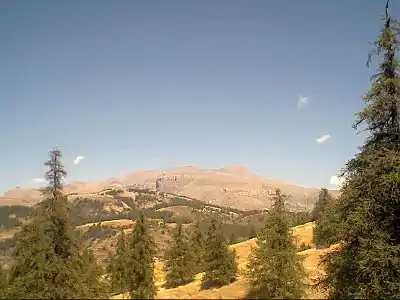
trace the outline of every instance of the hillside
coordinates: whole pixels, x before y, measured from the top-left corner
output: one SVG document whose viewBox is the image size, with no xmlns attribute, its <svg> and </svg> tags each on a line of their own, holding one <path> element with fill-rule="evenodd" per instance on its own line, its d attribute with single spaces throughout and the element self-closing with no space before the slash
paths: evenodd
<svg viewBox="0 0 400 300">
<path fill-rule="evenodd" d="M 213 215 L 217 215 L 223 223 L 224 232 L 231 243 L 243 241 L 253 237 L 255 232 L 263 226 L 266 211 L 260 210 L 245 211 L 232 208 L 219 206 L 215 204 L 207 204 L 202 201 L 186 197 L 169 194 L 161 194 L 153 191 L 137 189 L 133 192 L 107 190 L 100 195 L 92 194 L 86 198 L 74 194 L 68 197 L 71 203 L 71 220 L 81 234 L 85 243 L 93 248 L 95 256 L 102 262 L 106 259 L 109 251 L 113 251 L 119 229 L 123 228 L 129 231 L 132 224 L 142 210 L 151 221 L 151 225 L 158 247 L 158 254 L 161 258 L 165 248 L 171 240 L 172 230 L 177 222 L 182 222 L 186 226 L 200 219 L 206 220 Z M 19 229 L 23 222 L 29 219 L 35 206 L 11 205 L 0 206 L 0 260 L 6 261 L 14 241 L 13 236 Z M 292 226 L 308 222 L 310 217 L 308 213 L 303 211 L 292 211 L 291 214 Z"/>
<path fill-rule="evenodd" d="M 191 231 L 193 221 L 203 220 L 205 227 L 209 217 L 216 216 L 222 221 L 222 229 L 227 239 L 237 249 L 238 261 L 242 268 L 245 264 L 256 232 L 263 226 L 270 199 L 270 193 L 277 187 L 291 196 L 286 204 L 290 211 L 292 227 L 310 221 L 310 214 L 305 210 L 304 193 L 308 195 L 307 206 L 313 205 L 319 189 L 308 189 L 262 178 L 242 168 L 235 167 L 215 170 L 207 170 L 191 167 L 184 167 L 166 170 L 161 173 L 157 171 L 138 172 L 118 179 L 114 178 L 96 183 L 73 183 L 64 188 L 71 206 L 71 219 L 83 243 L 92 249 L 97 261 L 105 268 L 111 253 L 115 251 L 118 234 L 121 229 L 128 233 L 139 214 L 142 210 L 150 222 L 151 231 L 157 245 L 156 260 L 157 264 L 156 273 L 159 289 L 159 298 L 185 298 L 184 294 L 202 298 L 226 297 L 231 298 L 239 298 L 246 288 L 246 281 L 242 278 L 229 286 L 218 290 L 200 291 L 198 285 L 201 274 L 198 275 L 198 280 L 184 287 L 166 290 L 161 287 L 163 283 L 162 263 L 165 249 L 171 244 L 173 230 L 178 222 L 183 222 L 185 230 Z M 6 193 L 0 206 L 0 263 L 8 266 L 12 249 L 15 244 L 15 235 L 23 223 L 30 218 L 36 204 L 41 198 L 39 190 L 23 189 L 16 189 Z M 296 233 L 306 248 L 310 246 L 311 235 L 309 230 L 302 231 L 298 226 Z"/>
<path fill-rule="evenodd" d="M 164 278 L 162 261 L 156 263 L 156 285 L 158 288 L 157 299 L 242 299 L 248 287 L 244 276 L 243 275 L 248 261 L 251 248 L 255 246 L 256 239 L 251 239 L 231 246 L 235 248 L 239 265 L 239 276 L 238 280 L 231 284 L 218 288 L 207 290 L 200 290 L 200 283 L 202 274 L 198 274 L 195 281 L 186 285 L 170 289 L 163 288 Z M 323 295 L 313 287 L 315 280 L 321 271 L 318 265 L 320 256 L 334 248 L 335 246 L 328 249 L 317 250 L 312 243 L 312 232 L 314 227 L 314 223 L 307 223 L 293 228 L 293 234 L 296 240 L 296 244 L 298 247 L 302 244 L 309 245 L 313 248 L 298 252 L 298 254 L 304 256 L 304 265 L 308 274 L 305 280 L 309 287 L 304 299 L 322 299 Z M 120 294 L 112 297 L 112 299 L 122 299 L 127 295 Z"/>
<path fill-rule="evenodd" d="M 159 170 L 153 170 L 137 172 L 117 178 L 111 178 L 97 182 L 75 182 L 65 186 L 65 193 L 82 197 L 99 199 L 99 195 L 103 195 L 105 190 L 112 188 L 128 191 L 132 189 L 146 189 L 157 190 L 164 193 L 180 195 L 200 200 L 206 203 L 216 204 L 222 206 L 227 206 L 243 210 L 262 209 L 270 207 L 270 193 L 279 188 L 285 193 L 291 196 L 288 202 L 291 206 L 303 209 L 312 207 L 316 200 L 319 189 L 315 188 L 307 188 L 286 183 L 273 179 L 268 179 L 250 172 L 246 168 L 239 166 L 233 166 L 217 169 L 204 169 L 192 166 L 186 166 Z M 0 206 L 9 205 L 18 205 L 31 206 L 41 200 L 40 190 L 19 188 L 8 191 L 0 199 Z M 332 195 L 337 195 L 338 191 L 331 191 Z"/>
<path fill-rule="evenodd" d="M 167 298 L 171 299 L 186 298 L 200 298 L 204 299 L 221 298 L 241 298 L 247 289 L 246 279 L 242 276 L 247 262 L 251 247 L 255 245 L 255 233 L 263 226 L 267 210 L 243 210 L 207 203 L 193 198 L 153 191 L 148 189 L 131 188 L 127 190 L 118 190 L 112 189 L 104 190 L 99 193 L 89 193 L 84 195 L 72 194 L 68 196 L 71 206 L 71 218 L 84 244 L 92 249 L 96 259 L 104 268 L 107 264 L 110 254 L 114 253 L 120 229 L 129 234 L 140 210 L 149 218 L 150 227 L 157 246 L 156 261 L 156 275 L 158 290 L 157 298 Z M 240 271 L 238 280 L 230 285 L 217 289 L 201 290 L 199 286 L 202 274 L 198 274 L 195 281 L 187 285 L 172 289 L 163 288 L 164 279 L 163 266 L 164 252 L 172 240 L 172 235 L 177 222 L 182 222 L 185 231 L 191 231 L 193 222 L 200 219 L 204 221 L 203 226 L 207 226 L 207 219 L 216 215 L 222 222 L 222 230 L 230 243 L 236 250 Z M 34 207 L 21 205 L 9 205 L 0 207 L 0 251 L 0 262 L 8 265 L 12 248 L 15 243 L 15 235 L 23 222 L 29 219 Z M 305 255 L 305 265 L 309 273 L 308 282 L 318 275 L 318 257 L 326 250 L 316 250 L 312 242 L 312 233 L 313 223 L 307 223 L 310 219 L 309 212 L 294 210 L 290 213 L 296 244 L 299 249 L 299 255 Z M 314 290 L 310 289 L 307 295 L 311 297 L 321 297 Z M 115 298 L 122 298 L 118 294 Z"/>
</svg>

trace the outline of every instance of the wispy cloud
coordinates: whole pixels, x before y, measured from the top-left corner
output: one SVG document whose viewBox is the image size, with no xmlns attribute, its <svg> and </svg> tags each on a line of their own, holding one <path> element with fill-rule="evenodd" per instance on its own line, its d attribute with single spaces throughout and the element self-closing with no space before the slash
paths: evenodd
<svg viewBox="0 0 400 300">
<path fill-rule="evenodd" d="M 327 134 L 324 135 L 320 137 L 316 138 L 316 140 L 318 143 L 322 143 L 326 141 L 331 138 L 331 135 Z"/>
<path fill-rule="evenodd" d="M 309 102 L 309 97 L 305 97 L 301 95 L 300 95 L 298 99 L 298 101 L 297 105 L 299 109 L 303 107 L 304 106 L 306 106 Z"/>
<path fill-rule="evenodd" d="M 338 187 L 336 188 L 340 188 L 343 184 L 345 180 L 344 178 L 340 178 L 336 175 L 332 175 L 334 176 L 331 176 L 330 180 L 330 184 L 332 185 L 336 185 Z"/>
<path fill-rule="evenodd" d="M 40 183 L 41 184 L 46 182 L 47 181 L 43 178 L 34 178 L 31 180 L 35 183 Z"/>
<path fill-rule="evenodd" d="M 78 156 L 74 159 L 73 164 L 75 165 L 79 164 L 84 158 L 84 156 Z"/>
</svg>

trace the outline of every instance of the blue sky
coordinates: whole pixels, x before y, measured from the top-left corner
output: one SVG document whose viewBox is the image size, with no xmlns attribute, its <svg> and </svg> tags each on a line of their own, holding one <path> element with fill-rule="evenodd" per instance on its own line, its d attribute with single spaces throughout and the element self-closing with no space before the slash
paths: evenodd
<svg viewBox="0 0 400 300">
<path fill-rule="evenodd" d="M 64 162 L 69 172 L 69 181 L 103 179 L 133 171 L 182 165 L 196 165 L 208 168 L 216 168 L 233 164 L 246 166 L 253 172 L 309 187 L 334 187 L 329 184 L 330 177 L 339 171 L 356 151 L 362 140 L 351 127 L 355 113 L 364 106 L 361 96 L 369 89 L 369 79 L 375 70 L 364 68 L 371 41 L 379 34 L 385 1 L 257 0 L 221 0 L 85 1 L 25 1 L 3 0 L 0 4 L 0 171 L 0 192 L 18 186 L 37 186 L 32 180 L 43 176 L 45 159 L 50 148 L 58 143 L 64 153 Z M 315 139 L 328 134 L 332 137 L 319 144 Z M 307 104 L 298 108 L 300 96 L 307 97 Z M 72 164 L 75 156 L 85 156 L 78 165 Z M 400 4 L 393 1 L 391 11 L 400 11 Z"/>
</svg>

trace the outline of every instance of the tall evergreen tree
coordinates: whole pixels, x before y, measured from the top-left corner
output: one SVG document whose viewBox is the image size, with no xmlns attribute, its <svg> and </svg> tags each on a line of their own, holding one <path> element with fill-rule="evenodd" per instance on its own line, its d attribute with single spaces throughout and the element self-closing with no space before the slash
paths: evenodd
<svg viewBox="0 0 400 300">
<path fill-rule="evenodd" d="M 198 222 L 195 222 L 193 231 L 191 234 L 189 244 L 190 242 L 190 247 L 192 252 L 193 262 L 193 271 L 195 275 L 204 271 L 204 253 L 205 241 L 205 237 L 202 226 L 200 221 L 196 221 Z"/>
<path fill-rule="evenodd" d="M 342 174 L 346 179 L 342 192 L 337 204 L 338 218 L 340 222 L 339 235 L 341 242 L 340 248 L 325 257 L 322 261 L 327 275 L 321 279 L 320 284 L 328 293 L 330 298 L 400 299 L 400 232 L 399 228 L 400 208 L 400 124 L 399 117 L 400 95 L 399 62 L 396 57 L 399 47 L 399 23 L 388 14 L 388 1 L 386 7 L 383 30 L 375 43 L 375 48 L 372 54 L 376 54 L 381 57 L 378 73 L 372 79 L 372 87 L 365 97 L 366 107 L 358 114 L 354 128 L 358 128 L 362 125 L 369 132 L 369 136 L 356 156 L 348 162 Z M 368 63 L 372 62 L 369 57 Z"/>
<path fill-rule="evenodd" d="M 312 219 L 314 221 L 318 220 L 326 209 L 327 209 L 330 204 L 333 200 L 332 196 L 331 196 L 326 188 L 322 188 L 320 192 L 319 191 L 318 199 L 311 213 Z"/>
<path fill-rule="evenodd" d="M 115 255 L 110 258 L 108 270 L 110 272 L 111 280 L 111 288 L 113 292 L 117 292 L 119 293 L 126 292 L 127 288 L 127 258 L 128 260 L 127 252 L 127 242 L 124 230 L 121 230 L 117 240 L 116 251 Z"/>
<path fill-rule="evenodd" d="M 251 287 L 246 298 L 265 299 L 274 299 L 278 298 L 289 299 L 300 299 L 304 291 L 304 286 L 302 282 L 305 272 L 302 262 L 301 257 L 297 255 L 297 250 L 294 244 L 293 237 L 287 212 L 284 205 L 285 197 L 277 188 L 276 193 L 273 197 L 273 204 L 271 209 L 267 216 L 264 227 L 259 233 L 257 237 L 257 247 L 253 248 L 248 265 L 248 272 Z"/>
<path fill-rule="evenodd" d="M 320 190 L 319 196 L 314 208 L 311 213 L 312 219 L 315 223 L 315 227 L 313 231 L 313 242 L 318 248 L 323 247 L 327 247 L 334 243 L 338 242 L 336 233 L 338 224 L 337 223 L 335 210 L 334 209 L 335 201 L 326 188 Z"/>
<path fill-rule="evenodd" d="M 165 284 L 167 288 L 171 288 L 183 285 L 193 281 L 195 273 L 194 270 L 194 265 L 193 254 L 191 251 L 189 242 L 182 228 L 182 224 L 178 224 L 176 231 L 173 237 L 173 243 L 170 248 L 168 248 L 165 254 L 166 264 L 165 262 L 166 284 Z"/>
<path fill-rule="evenodd" d="M 222 286 L 230 283 L 236 280 L 237 272 L 236 254 L 234 250 L 230 250 L 227 242 L 222 230 L 220 222 L 213 218 L 208 229 L 206 237 L 204 260 L 205 266 L 204 264 L 205 273 L 202 279 L 202 287 L 204 288 L 216 286 Z"/>
<path fill-rule="evenodd" d="M 154 266 L 155 244 L 150 232 L 150 230 L 143 213 L 141 211 L 139 217 L 136 221 L 128 243 L 127 256 L 128 254 L 127 263 L 127 285 L 131 298 L 136 299 L 153 299 L 156 294 L 156 290 L 154 276 Z"/>
<path fill-rule="evenodd" d="M 5 292 L 6 298 L 46 298 L 50 299 L 71 298 L 95 298 L 99 295 L 94 295 L 82 276 L 85 266 L 82 259 L 81 250 L 69 219 L 69 212 L 67 199 L 63 194 L 63 182 L 66 172 L 61 162 L 61 150 L 53 149 L 49 155 L 49 160 L 44 164 L 50 168 L 45 175 L 49 185 L 41 191 L 45 199 L 38 206 L 32 219 L 24 225 L 16 236 L 16 244 L 13 254 L 13 262 L 10 273 L 9 284 Z"/>
<path fill-rule="evenodd" d="M 324 247 L 328 247 L 333 244 L 339 242 L 337 234 L 337 230 L 339 223 L 335 209 L 335 202 L 331 201 L 324 209 L 316 220 L 315 222 L 315 226 L 313 230 L 313 242 L 317 248 Z"/>
<path fill-rule="evenodd" d="M 95 298 L 100 298 L 106 296 L 107 291 L 106 289 L 106 285 L 100 280 L 103 270 L 97 263 L 95 259 L 94 254 L 92 250 L 88 248 L 83 250 L 82 258 L 84 274 L 83 274 L 82 278 L 85 284 L 89 290 L 89 295 L 91 295 Z"/>
</svg>

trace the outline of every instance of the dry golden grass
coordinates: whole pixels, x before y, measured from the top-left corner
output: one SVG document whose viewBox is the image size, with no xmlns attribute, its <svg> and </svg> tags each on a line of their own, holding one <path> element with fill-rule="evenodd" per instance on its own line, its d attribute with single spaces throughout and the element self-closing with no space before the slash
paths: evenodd
<svg viewBox="0 0 400 300">
<path fill-rule="evenodd" d="M 169 206 L 171 207 L 161 208 L 157 210 L 160 211 L 164 211 L 171 212 L 177 214 L 183 214 L 190 213 L 192 209 L 193 208 L 191 208 L 187 206 Z"/>
<path fill-rule="evenodd" d="M 12 238 L 15 234 L 16 233 L 17 233 L 19 229 L 13 228 L 10 229 L 0 228 L 0 240 L 3 239 L 7 239 Z"/>
<path fill-rule="evenodd" d="M 133 221 L 128 219 L 119 219 L 117 220 L 103 221 L 100 223 L 104 226 L 115 227 L 119 227 L 133 224 Z M 94 225 L 99 224 L 99 222 L 95 222 L 97 223 L 88 223 L 75 227 L 78 229 L 84 229 Z"/>
<path fill-rule="evenodd" d="M 315 226 L 316 225 L 312 222 L 294 227 L 293 228 L 293 235 L 295 239 L 295 243 L 297 247 L 303 244 L 312 246 L 316 246 L 312 243 L 313 235 L 313 230 Z"/>
<path fill-rule="evenodd" d="M 238 280 L 231 284 L 218 288 L 207 290 L 201 290 L 200 286 L 202 274 L 198 274 L 193 282 L 186 285 L 171 289 L 164 289 L 162 286 L 164 282 L 163 262 L 157 262 L 155 265 L 155 271 L 156 285 L 158 289 L 157 295 L 157 299 L 242 299 L 244 296 L 248 287 L 246 280 L 243 276 L 243 274 L 251 252 L 251 248 L 256 245 L 256 239 L 253 239 L 230 246 L 235 249 L 239 266 L 239 273 Z M 320 257 L 338 246 L 335 245 L 327 249 L 318 249 L 313 248 L 298 253 L 304 257 L 304 265 L 308 275 L 305 281 L 308 284 L 312 285 L 314 280 L 322 272 L 318 266 Z M 312 245 L 312 232 L 314 227 L 314 223 L 308 223 L 293 228 L 293 234 L 297 239 L 296 244 L 300 245 L 303 243 L 307 245 Z M 320 299 L 325 298 L 323 294 L 311 287 L 310 287 L 304 296 L 304 299 Z M 112 297 L 111 299 L 123 299 L 124 295 L 120 294 Z"/>
</svg>

